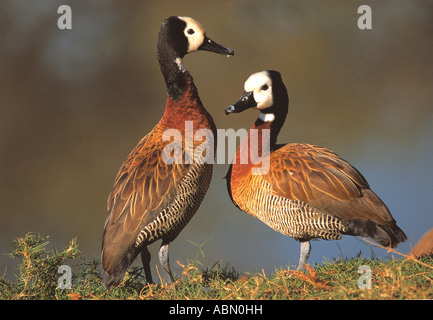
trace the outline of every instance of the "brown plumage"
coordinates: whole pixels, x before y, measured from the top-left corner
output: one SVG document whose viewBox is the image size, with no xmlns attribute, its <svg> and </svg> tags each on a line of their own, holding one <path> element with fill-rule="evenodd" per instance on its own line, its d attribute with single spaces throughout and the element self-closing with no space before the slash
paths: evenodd
<svg viewBox="0 0 433 320">
<path fill-rule="evenodd" d="M 192 125 L 193 134 L 200 129 L 207 129 L 216 136 L 216 128 L 211 116 L 202 105 L 196 87 L 190 74 L 184 67 L 181 59 L 187 53 L 198 50 L 208 50 L 223 54 L 234 54 L 231 50 L 223 47 L 209 40 L 205 35 L 203 27 L 195 20 L 185 17 L 171 17 L 163 23 L 158 40 L 158 56 L 162 72 L 167 84 L 168 95 L 165 111 L 160 121 L 135 147 L 121 166 L 108 199 L 108 213 L 103 234 L 102 253 L 102 265 L 105 272 L 105 283 L 107 287 L 119 284 L 127 268 L 140 252 L 147 281 L 152 282 L 150 267 L 150 254 L 146 246 L 162 238 L 162 244 L 159 253 L 160 262 L 167 274 L 168 283 L 173 281 L 168 259 L 168 247 L 170 242 L 174 240 L 196 212 L 206 193 L 212 177 L 212 164 L 186 161 L 186 156 L 190 156 L 198 148 L 215 148 L 213 141 L 194 141 L 191 150 L 185 148 L 191 144 L 185 142 L 185 125 L 187 120 Z M 179 147 L 182 158 L 169 164 L 166 158 L 175 154 L 164 155 L 164 149 L 170 145 Z M 175 141 L 169 130 L 177 130 L 181 135 L 182 141 Z"/>
<path fill-rule="evenodd" d="M 406 235 L 397 225 L 385 204 L 370 188 L 369 184 L 359 171 L 332 151 L 316 145 L 293 143 L 282 145 L 276 145 L 277 136 L 284 122 L 288 108 L 288 99 L 287 92 L 278 71 L 264 71 L 252 75 L 245 84 L 245 92 L 239 101 L 226 109 L 226 113 L 235 113 L 254 107 L 260 110 L 260 115 L 239 147 L 234 162 L 230 167 L 227 179 L 229 193 L 235 205 L 247 213 L 261 220 L 272 228 L 301 242 L 301 255 L 298 269 L 302 268 L 308 257 L 310 249 L 309 240 L 317 238 L 328 239 L 339 239 L 344 234 L 370 237 L 382 245 L 395 247 L 399 242 L 406 240 Z M 241 163 L 242 157 L 247 158 L 242 152 L 248 152 L 252 139 L 250 134 L 254 131 L 258 132 L 259 154 L 260 160 L 249 154 L 247 163 Z M 254 174 L 251 168 L 259 168 L 265 164 L 260 159 L 268 159 L 270 168 L 262 174 Z M 262 140 L 264 130 L 270 130 L 269 138 Z"/>
</svg>

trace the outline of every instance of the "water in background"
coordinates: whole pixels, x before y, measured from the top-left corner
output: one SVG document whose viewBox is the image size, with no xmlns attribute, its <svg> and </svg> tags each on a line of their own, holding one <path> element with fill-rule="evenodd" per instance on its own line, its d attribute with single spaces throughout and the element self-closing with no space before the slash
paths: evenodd
<svg viewBox="0 0 433 320">
<path fill-rule="evenodd" d="M 278 142 L 308 142 L 328 147 L 353 164 L 363 173 L 376 193 L 382 198 L 409 239 L 398 247 L 405 254 L 427 230 L 433 227 L 432 149 L 433 125 L 433 3 L 420 1 L 396 1 L 372 4 L 373 30 L 360 30 L 357 26 L 359 1 L 333 1 L 331 5 L 318 1 L 270 1 L 264 6 L 260 1 L 229 1 L 203 4 L 199 1 L 154 1 L 138 2 L 102 1 L 69 1 L 73 12 L 72 30 L 57 29 L 57 8 L 68 1 L 45 0 L 41 1 L 7 0 L 0 3 L 0 202 L 0 253 L 10 252 L 12 240 L 31 231 L 50 236 L 52 248 L 60 249 L 77 236 L 80 248 L 87 258 L 99 257 L 102 233 L 106 214 L 106 201 L 119 166 L 141 137 L 151 130 L 162 115 L 165 102 L 165 88 L 155 54 L 157 32 L 163 20 L 170 15 L 189 15 L 203 22 L 211 39 L 235 49 L 235 56 L 229 59 L 206 52 L 193 53 L 185 58 L 185 64 L 193 76 L 203 102 L 213 116 L 218 128 L 248 128 L 258 115 L 255 110 L 226 118 L 224 108 L 237 100 L 243 91 L 243 83 L 250 74 L 265 69 L 275 69 L 281 71 L 290 95 L 289 115 Z M 274 268 L 297 265 L 299 250 L 297 242 L 273 231 L 262 223 L 235 208 L 228 197 L 224 178 L 229 165 L 217 164 L 211 187 L 198 213 L 171 246 L 171 263 L 177 275 L 182 271 L 175 261 L 183 264 L 198 257 L 206 268 L 218 262 L 232 266 L 241 272 L 258 271 L 272 272 Z M 357 238 L 347 237 L 339 241 L 313 241 L 309 263 L 318 263 L 338 257 L 352 257 L 360 253 L 367 257 L 391 257 L 390 253 L 372 246 Z M 0 254 L 0 274 L 13 275 L 15 262 Z M 159 242 L 152 246 L 154 271 Z M 198 251 L 201 243 L 205 258 Z"/>
</svg>

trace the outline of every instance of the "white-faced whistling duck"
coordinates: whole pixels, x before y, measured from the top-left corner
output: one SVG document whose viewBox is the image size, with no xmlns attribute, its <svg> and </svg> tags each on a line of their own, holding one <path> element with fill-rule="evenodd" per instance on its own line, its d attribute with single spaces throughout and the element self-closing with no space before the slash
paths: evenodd
<svg viewBox="0 0 433 320">
<path fill-rule="evenodd" d="M 192 78 L 183 63 L 183 57 L 188 53 L 200 50 L 205 50 L 226 55 L 234 55 L 233 51 L 214 42 L 207 37 L 203 25 L 191 18 L 174 16 L 165 20 L 160 29 L 157 42 L 157 55 L 161 70 L 167 86 L 167 100 L 164 114 L 160 121 L 135 147 L 121 166 L 108 199 L 108 212 L 103 233 L 102 250 L 102 265 L 105 272 L 104 281 L 107 287 L 119 284 L 127 269 L 140 252 L 147 282 L 152 283 L 150 267 L 150 255 L 147 246 L 157 240 L 163 239 L 159 252 L 159 260 L 166 273 L 167 283 L 173 283 L 173 277 L 170 268 L 168 251 L 170 242 L 174 240 L 196 212 L 206 193 L 210 183 L 212 174 L 212 164 L 182 161 L 166 164 L 163 155 L 163 150 L 171 142 L 162 137 L 167 129 L 175 129 L 182 133 L 182 156 L 185 156 L 185 122 L 191 121 L 194 132 L 200 129 L 210 130 L 216 137 L 216 128 L 211 116 L 203 106 Z"/>
<path fill-rule="evenodd" d="M 250 76 L 244 84 L 244 93 L 239 101 L 225 109 L 226 114 L 241 112 L 249 108 L 257 108 L 261 113 L 240 145 L 226 177 L 229 194 L 234 204 L 241 210 L 259 219 L 276 231 L 295 239 L 301 243 L 298 271 L 305 266 L 311 249 L 310 240 L 319 238 L 324 239 L 340 239 L 342 235 L 369 237 L 383 246 L 395 247 L 399 243 L 407 239 L 405 233 L 398 227 L 389 210 L 379 197 L 371 190 L 366 180 L 359 171 L 332 151 L 316 145 L 293 143 L 277 145 L 276 140 L 288 112 L 288 94 L 279 72 L 275 71 L 261 71 Z M 251 148 L 253 128 L 257 133 L 258 153 L 242 154 Z M 252 169 L 262 166 L 261 158 L 269 160 L 267 170 L 254 172 Z"/>
</svg>

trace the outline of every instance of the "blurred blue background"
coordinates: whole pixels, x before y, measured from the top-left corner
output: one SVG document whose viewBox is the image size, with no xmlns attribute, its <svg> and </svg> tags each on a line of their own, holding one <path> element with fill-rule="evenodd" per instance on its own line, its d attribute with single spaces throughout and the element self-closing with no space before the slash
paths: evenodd
<svg viewBox="0 0 433 320">
<path fill-rule="evenodd" d="M 279 142 L 302 142 L 322 145 L 334 151 L 357 167 L 390 209 L 399 226 L 406 232 L 409 240 L 398 247 L 401 252 L 408 253 L 425 232 L 433 227 L 433 141 L 433 2 L 427 1 L 264 1 L 109 1 L 5 0 L 0 2 L 0 202 L 0 253 L 11 252 L 13 239 L 31 231 L 50 236 L 51 248 L 60 249 L 77 236 L 80 248 L 87 259 L 99 258 L 102 234 L 106 213 L 106 200 L 120 165 L 134 146 L 159 120 L 164 110 L 166 95 L 155 52 L 157 34 L 163 20 L 170 15 L 188 15 L 203 23 L 212 39 L 235 50 L 235 56 L 230 59 L 205 52 L 194 53 L 185 57 L 185 63 L 194 78 L 204 105 L 213 116 L 218 128 L 249 128 L 258 115 L 253 109 L 238 116 L 225 117 L 224 108 L 237 100 L 242 93 L 244 80 L 252 73 L 266 69 L 275 69 L 281 72 L 290 96 L 289 115 L 279 137 Z M 172 245 L 169 253 L 175 274 L 180 275 L 182 270 L 175 261 L 184 264 L 198 256 L 204 267 L 210 267 L 217 262 L 230 265 L 240 272 L 264 271 L 270 274 L 277 267 L 296 266 L 299 253 L 299 243 L 272 230 L 262 223 L 235 208 L 228 197 L 224 178 L 229 164 L 218 164 L 208 193 L 197 214 Z M 347 236 L 338 241 L 313 241 L 309 263 L 321 263 L 332 258 L 361 256 L 390 258 L 391 254 L 360 239 Z M 358 6 L 371 4 L 373 16 L 373 30 L 361 30 L 357 28 Z M 68 3 L 72 9 L 72 30 L 59 30 L 57 7 Z M 0 258 L 0 274 L 13 276 L 17 262 L 2 254 Z M 158 242 L 150 247 L 153 254 L 152 269 L 156 271 Z M 194 244 L 203 244 L 204 258 Z"/>
</svg>

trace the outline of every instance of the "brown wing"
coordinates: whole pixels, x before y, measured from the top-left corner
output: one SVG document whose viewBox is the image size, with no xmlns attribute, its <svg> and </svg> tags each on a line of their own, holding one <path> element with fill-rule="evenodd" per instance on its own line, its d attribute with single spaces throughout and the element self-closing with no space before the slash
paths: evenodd
<svg viewBox="0 0 433 320">
<path fill-rule="evenodd" d="M 188 170 L 189 165 L 175 163 L 168 165 L 163 161 L 162 150 L 170 142 L 162 140 L 157 130 L 153 130 L 139 142 L 122 165 L 118 173 L 112 190 L 108 199 L 108 215 L 106 220 L 103 238 L 103 269 L 108 270 L 115 267 L 117 259 L 121 259 L 134 244 L 138 233 L 141 229 L 155 219 L 161 208 L 166 206 L 174 196 L 177 185 Z"/>
<path fill-rule="evenodd" d="M 273 152 L 270 162 L 271 171 L 264 178 L 272 184 L 276 195 L 295 200 L 302 201 L 328 214 L 345 219 L 366 219 L 382 224 L 387 224 L 395 222 L 388 209 L 378 196 L 370 190 L 368 183 L 359 171 L 332 151 L 322 147 L 305 144 L 289 144 Z"/>
</svg>

